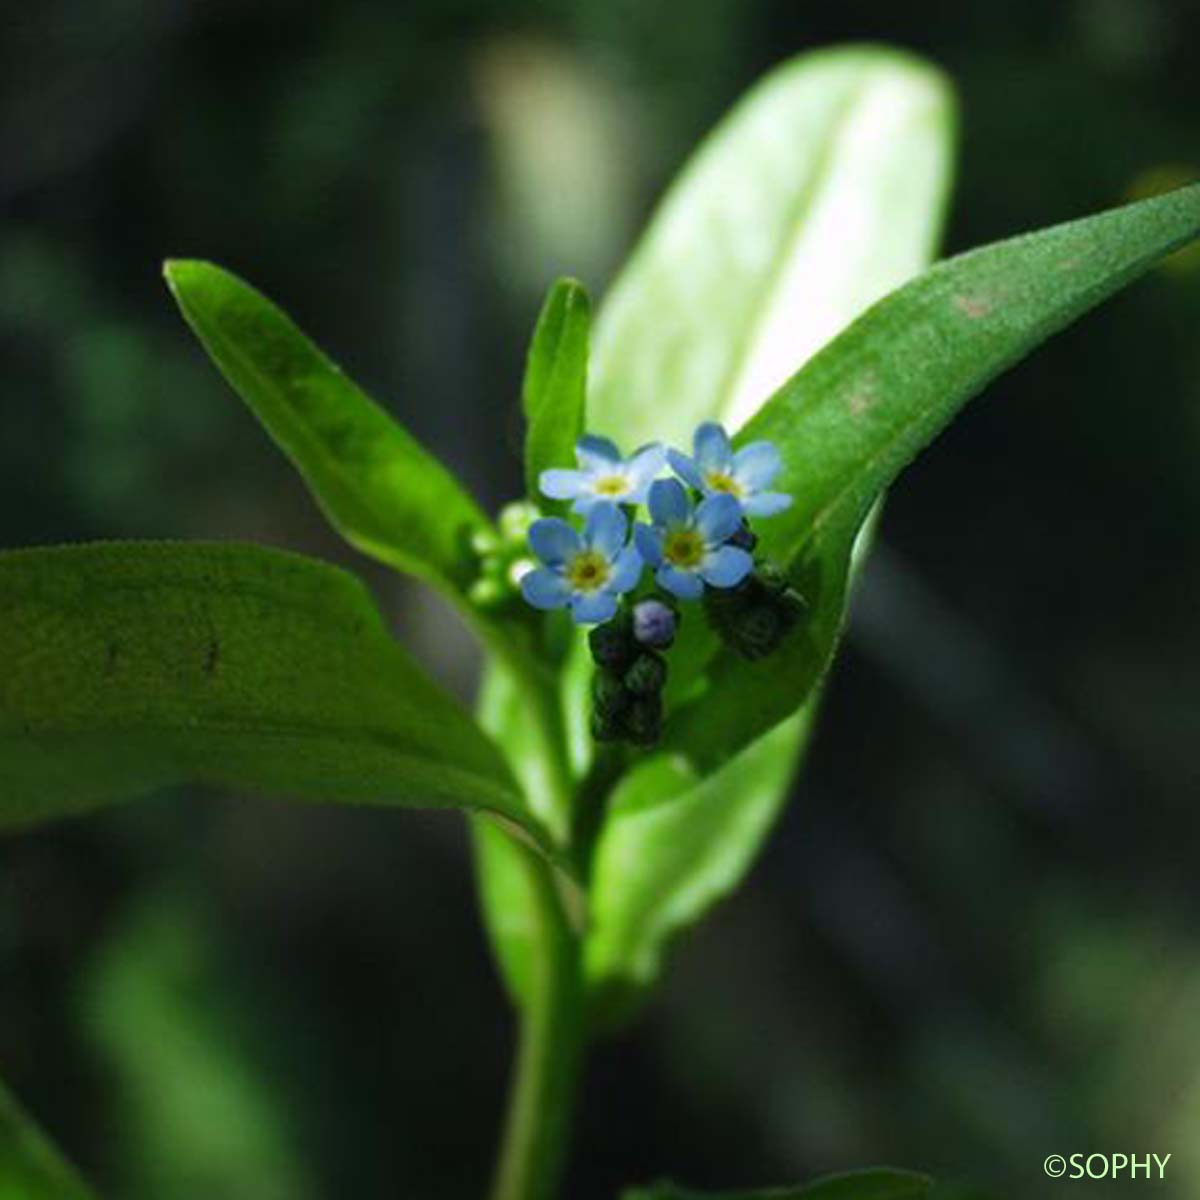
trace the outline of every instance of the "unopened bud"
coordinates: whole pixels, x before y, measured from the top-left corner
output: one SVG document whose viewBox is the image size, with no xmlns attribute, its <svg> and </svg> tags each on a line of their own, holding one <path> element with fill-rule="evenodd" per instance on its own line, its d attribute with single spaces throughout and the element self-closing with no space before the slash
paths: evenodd
<svg viewBox="0 0 1200 1200">
<path fill-rule="evenodd" d="M 599 666 L 620 672 L 626 669 L 637 652 L 637 645 L 633 640 L 627 617 L 621 614 L 611 620 L 595 627 L 588 634 L 589 647 L 594 660 Z"/>
<path fill-rule="evenodd" d="M 632 612 L 632 629 L 634 638 L 642 645 L 656 649 L 666 649 L 673 643 L 676 632 L 677 620 L 676 613 L 663 601 L 656 599 L 647 599 L 634 604 Z"/>
<path fill-rule="evenodd" d="M 635 696 L 647 696 L 660 694 L 665 683 L 667 672 L 666 664 L 660 656 L 651 652 L 644 652 L 637 657 L 624 676 L 624 687 Z"/>
<path fill-rule="evenodd" d="M 619 675 L 607 670 L 599 670 L 593 678 L 592 691 L 594 710 L 608 718 L 616 718 L 628 707 L 631 697 Z"/>
<path fill-rule="evenodd" d="M 625 728 L 628 739 L 636 745 L 649 746 L 656 744 L 660 740 L 662 731 L 662 701 L 659 693 L 634 699 L 624 717 Z"/>
</svg>

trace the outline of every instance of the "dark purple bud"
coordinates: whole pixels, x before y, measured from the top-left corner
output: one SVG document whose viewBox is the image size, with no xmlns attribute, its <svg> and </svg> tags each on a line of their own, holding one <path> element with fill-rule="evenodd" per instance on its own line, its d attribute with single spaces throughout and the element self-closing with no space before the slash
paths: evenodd
<svg viewBox="0 0 1200 1200">
<path fill-rule="evenodd" d="M 672 609 L 661 601 L 654 599 L 639 601 L 633 608 L 632 614 L 634 638 L 641 645 L 658 649 L 665 649 L 673 643 L 676 630 L 676 615 Z"/>
<path fill-rule="evenodd" d="M 742 524 L 728 540 L 729 544 L 752 553 L 757 547 L 758 539 L 744 519 Z"/>
</svg>

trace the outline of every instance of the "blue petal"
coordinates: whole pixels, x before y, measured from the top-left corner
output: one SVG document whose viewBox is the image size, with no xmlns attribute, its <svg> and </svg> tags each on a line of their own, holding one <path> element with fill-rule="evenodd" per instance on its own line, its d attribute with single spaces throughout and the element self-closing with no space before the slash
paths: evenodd
<svg viewBox="0 0 1200 1200">
<path fill-rule="evenodd" d="M 652 527 L 643 523 L 636 523 L 634 530 L 634 541 L 641 558 L 652 567 L 657 567 L 662 561 L 662 536 Z"/>
<path fill-rule="evenodd" d="M 658 443 L 651 443 L 641 448 L 633 454 L 626 464 L 626 475 L 633 487 L 640 487 L 649 484 L 662 470 L 666 462 L 666 450 Z"/>
<path fill-rule="evenodd" d="M 565 521 L 559 518 L 543 518 L 534 522 L 530 528 L 529 535 L 530 546 L 539 559 L 549 566 L 560 566 L 580 551 L 581 543 L 578 533 Z"/>
<path fill-rule="evenodd" d="M 666 461 L 666 452 L 662 446 L 656 443 L 642 448 L 625 464 L 625 474 L 631 489 L 624 499 L 626 503 L 641 504 L 646 502 L 649 487 L 653 480 L 661 473 Z"/>
<path fill-rule="evenodd" d="M 705 582 L 716 588 L 731 588 L 742 582 L 754 566 L 752 556 L 744 550 L 734 546 L 724 545 L 706 555 L 701 565 L 699 573 Z"/>
<path fill-rule="evenodd" d="M 581 467 L 590 472 L 608 468 L 621 461 L 619 449 L 610 439 L 585 434 L 576 442 L 576 457 Z"/>
<path fill-rule="evenodd" d="M 572 617 L 577 624 L 593 624 L 607 621 L 616 613 L 617 601 L 615 596 L 606 592 L 595 592 L 588 594 L 576 594 L 571 601 Z"/>
<path fill-rule="evenodd" d="M 656 580 L 661 587 L 682 599 L 689 600 L 699 599 L 703 593 L 704 585 L 699 575 L 683 571 L 671 565 L 663 565 L 656 571 Z"/>
<path fill-rule="evenodd" d="M 749 497 L 743 501 L 743 508 L 747 515 L 757 517 L 768 517 L 779 513 L 790 507 L 793 501 L 792 496 L 784 493 L 772 492 L 764 492 Z"/>
<path fill-rule="evenodd" d="M 702 536 L 706 546 L 714 547 L 724 542 L 734 534 L 742 524 L 742 505 L 736 498 L 726 492 L 706 497 L 696 509 L 695 526 Z"/>
<path fill-rule="evenodd" d="M 610 561 L 616 558 L 627 539 L 628 525 L 625 516 L 613 503 L 604 502 L 595 504 L 589 511 L 583 537 L 584 542 Z"/>
<path fill-rule="evenodd" d="M 734 457 L 732 475 L 749 492 L 759 491 L 769 486 L 781 467 L 780 455 L 774 444 L 768 441 L 758 441 L 749 444 L 737 451 Z"/>
<path fill-rule="evenodd" d="M 536 608 L 546 610 L 564 607 L 571 599 L 571 589 L 564 577 L 551 569 L 542 567 L 528 572 L 521 578 L 520 587 L 523 595 L 527 602 Z"/>
<path fill-rule="evenodd" d="M 662 526 L 686 521 L 691 511 L 691 504 L 683 487 L 676 479 L 656 480 L 650 487 L 648 497 L 648 505 L 655 524 Z"/>
<path fill-rule="evenodd" d="M 583 472 L 571 469 L 548 469 L 541 472 L 539 479 L 539 490 L 547 497 L 558 500 L 572 499 L 578 496 L 587 486 L 588 478 Z"/>
<path fill-rule="evenodd" d="M 694 436 L 694 457 L 702 473 L 706 473 L 713 470 L 728 471 L 732 463 L 732 449 L 728 438 L 722 426 L 715 422 L 705 422 L 698 427 Z"/>
<path fill-rule="evenodd" d="M 633 545 L 628 545 L 620 552 L 615 561 L 613 573 L 604 590 L 613 594 L 620 594 L 631 590 L 637 585 L 643 570 L 643 563 L 641 555 Z"/>
<path fill-rule="evenodd" d="M 703 490 L 704 485 L 702 476 L 693 459 L 674 449 L 670 449 L 666 454 L 673 470 L 689 485 L 698 490 Z"/>
</svg>

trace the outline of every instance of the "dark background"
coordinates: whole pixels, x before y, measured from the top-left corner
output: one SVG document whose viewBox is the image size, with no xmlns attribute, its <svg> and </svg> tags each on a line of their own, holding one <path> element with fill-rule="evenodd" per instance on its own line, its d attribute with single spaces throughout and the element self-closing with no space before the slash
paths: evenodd
<svg viewBox="0 0 1200 1200">
<path fill-rule="evenodd" d="M 448 0 L 371 5 L 102 0 L 7 3 L 0 11 L 0 545 L 115 537 L 247 537 L 352 564 L 370 578 L 404 640 L 465 695 L 476 665 L 458 625 L 418 589 L 357 559 L 323 524 L 296 478 L 206 361 L 177 316 L 158 275 L 164 255 L 206 256 L 238 270 L 276 298 L 493 507 L 518 493 L 516 397 L 524 348 L 543 286 L 567 270 L 600 292 L 686 152 L 755 76 L 792 53 L 840 39 L 893 41 L 932 57 L 958 81 L 963 107 L 961 171 L 946 242 L 952 251 L 1111 205 L 1194 174 L 1200 161 L 1199 9 L 1185 0 L 1008 0 L 1006 4 Z M 664 1174 L 701 1186 L 786 1182 L 835 1168 L 885 1161 L 990 1180 L 1011 1197 L 1127 1194 L 1107 1184 L 1047 1184 L 1040 1163 L 1051 1152 L 1172 1152 L 1165 1196 L 1200 1192 L 1200 958 L 1197 848 L 1200 520 L 1200 269 L 1185 255 L 1161 269 L 992 387 L 894 490 L 812 756 L 781 826 L 747 886 L 682 947 L 661 997 L 636 1029 L 598 1049 L 588 1080 L 568 1196 L 585 1200 Z M 107 1195 L 149 1200 L 479 1196 L 486 1185 L 513 1030 L 477 924 L 465 834 L 457 818 L 308 808 L 197 793 L 0 840 L 0 1073 Z"/>
</svg>

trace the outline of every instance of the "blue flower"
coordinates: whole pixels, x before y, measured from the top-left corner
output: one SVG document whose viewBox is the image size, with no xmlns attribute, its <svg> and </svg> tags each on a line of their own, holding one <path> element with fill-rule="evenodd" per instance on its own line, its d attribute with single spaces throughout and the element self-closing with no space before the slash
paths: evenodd
<svg viewBox="0 0 1200 1200">
<path fill-rule="evenodd" d="M 627 459 L 622 459 L 618 447 L 608 439 L 588 435 L 580 438 L 576 444 L 577 469 L 547 469 L 539 477 L 539 488 L 547 497 L 558 500 L 574 500 L 573 511 L 586 514 L 596 503 L 640 504 L 645 502 L 648 487 L 665 465 L 666 453 L 657 442 L 643 447 Z"/>
<path fill-rule="evenodd" d="M 748 444 L 735 453 L 722 426 L 714 422 L 705 422 L 698 427 L 694 436 L 694 458 L 671 449 L 668 454 L 672 468 L 687 483 L 707 496 L 726 494 L 734 496 L 747 516 L 760 517 L 775 515 L 791 505 L 792 497 L 784 493 L 765 491 L 781 468 L 780 454 L 771 442 L 759 441 Z"/>
<path fill-rule="evenodd" d="M 658 480 L 650 487 L 648 500 L 653 526 L 638 524 L 635 529 L 635 541 L 642 558 L 655 569 L 658 585 L 682 599 L 697 599 L 702 595 L 705 584 L 718 588 L 732 588 L 741 582 L 753 568 L 753 559 L 747 551 L 725 543 L 741 526 L 742 510 L 737 500 L 727 493 L 704 498 L 694 509 L 684 487 L 676 480 Z"/>
<path fill-rule="evenodd" d="M 519 583 L 525 599 L 537 609 L 555 609 L 569 606 L 577 624 L 606 622 L 616 613 L 618 596 L 636 586 L 642 572 L 643 564 L 637 549 L 627 542 L 628 524 L 625 517 L 615 505 L 606 503 L 591 507 L 582 536 L 563 519 L 545 518 L 535 521 L 529 531 L 530 546 L 544 565 L 527 572 Z"/>
</svg>

